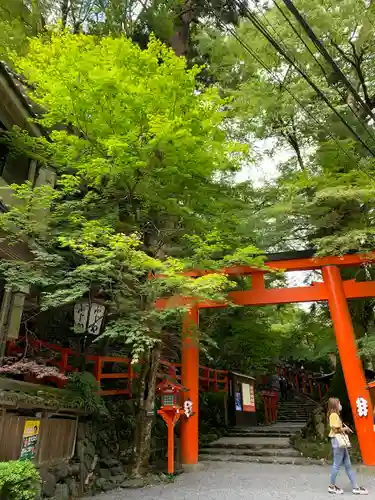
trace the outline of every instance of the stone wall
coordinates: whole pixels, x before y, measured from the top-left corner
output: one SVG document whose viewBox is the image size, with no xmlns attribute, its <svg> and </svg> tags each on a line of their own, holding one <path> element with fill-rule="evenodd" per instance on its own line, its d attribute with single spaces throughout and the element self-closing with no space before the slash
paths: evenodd
<svg viewBox="0 0 375 500">
<path fill-rule="evenodd" d="M 158 472 L 166 472 L 167 460 L 167 429 L 162 419 L 157 417 L 153 428 L 152 449 L 152 465 L 149 476 L 144 479 L 138 479 L 130 478 L 128 472 L 132 449 L 132 437 L 134 433 L 134 425 L 133 410 L 128 400 L 109 407 L 109 415 L 95 418 L 82 418 L 78 426 L 76 443 L 74 456 L 69 461 L 39 466 L 42 479 L 43 498 L 53 498 L 59 500 L 69 500 L 78 496 L 91 495 L 117 488 L 140 487 L 146 484 L 158 482 L 162 477 Z M 177 473 L 181 468 L 179 462 L 178 429 L 176 429 L 175 450 L 175 469 Z"/>
<path fill-rule="evenodd" d="M 42 480 L 42 492 L 43 498 L 52 498 L 56 500 L 67 500 L 88 494 L 94 494 L 99 491 L 107 491 L 119 487 L 126 481 L 127 477 L 125 472 L 126 464 L 117 458 L 118 451 L 111 453 L 108 447 L 103 445 L 103 440 L 107 437 L 107 433 L 100 436 L 101 431 L 97 429 L 97 425 L 90 420 L 79 424 L 78 428 L 75 454 L 70 461 L 41 465 L 39 468 Z"/>
<path fill-rule="evenodd" d="M 80 465 L 75 463 L 60 462 L 60 463 L 45 465 L 40 466 L 40 473 L 42 481 L 42 492 L 43 498 L 53 498 L 56 500 L 69 500 L 73 497 L 74 498 L 80 496 L 80 482 L 79 478 L 80 474 Z"/>
<path fill-rule="evenodd" d="M 324 406 L 318 406 L 312 413 L 305 427 L 302 432 L 303 438 L 308 439 L 312 441 L 323 441 L 327 438 L 328 434 L 327 429 L 327 416 L 326 411 Z"/>
</svg>

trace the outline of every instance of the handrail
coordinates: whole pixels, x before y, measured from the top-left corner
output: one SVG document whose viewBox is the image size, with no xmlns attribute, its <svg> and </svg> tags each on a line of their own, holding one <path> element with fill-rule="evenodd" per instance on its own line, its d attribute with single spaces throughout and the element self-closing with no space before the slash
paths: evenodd
<svg viewBox="0 0 375 500">
<path fill-rule="evenodd" d="M 304 394 L 317 401 L 322 402 L 326 397 L 329 391 L 329 384 L 316 378 L 314 378 L 312 373 L 305 370 L 297 369 L 293 369 L 285 367 L 278 367 L 278 374 L 284 376 L 295 392 Z"/>
<path fill-rule="evenodd" d="M 133 393 L 133 383 L 138 377 L 138 373 L 134 370 L 140 363 L 133 363 L 131 358 L 116 356 L 101 356 L 88 354 L 84 356 L 86 363 L 93 362 L 94 366 L 94 374 L 99 386 L 99 392 L 102 396 L 111 395 L 127 395 L 131 397 Z M 54 354 L 60 355 L 60 359 L 53 357 L 46 362 L 57 367 L 61 373 L 66 375 L 79 370 L 69 363 L 69 357 L 74 357 L 78 358 L 82 356 L 71 348 L 62 347 L 58 345 L 35 339 L 36 340 L 28 340 L 28 345 L 39 350 L 43 348 L 50 350 Z M 218 370 L 204 366 L 199 366 L 199 377 L 201 390 L 208 392 L 228 392 L 228 371 L 224 370 Z M 166 360 L 160 360 L 161 367 L 167 368 L 168 374 L 173 379 L 177 381 L 181 381 L 181 374 L 182 364 L 170 362 Z M 102 387 L 102 381 L 106 380 L 121 380 L 126 381 L 125 387 L 118 389 L 106 389 Z M 25 350 L 18 345 L 25 338 L 19 338 L 18 342 L 10 341 L 7 344 L 7 355 L 14 353 L 23 353 Z M 117 373 L 106 373 L 103 366 L 107 363 L 115 363 L 127 365 L 122 371 Z M 49 380 L 53 380 L 60 388 L 64 386 L 65 382 L 49 376 Z M 160 372 L 157 378 L 161 378 L 164 374 Z"/>
</svg>

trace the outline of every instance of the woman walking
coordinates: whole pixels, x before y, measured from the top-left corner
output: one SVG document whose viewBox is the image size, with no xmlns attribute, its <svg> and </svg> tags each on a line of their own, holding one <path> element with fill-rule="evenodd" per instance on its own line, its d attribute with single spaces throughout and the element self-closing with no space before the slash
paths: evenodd
<svg viewBox="0 0 375 500">
<path fill-rule="evenodd" d="M 348 477 L 351 483 L 353 495 L 367 495 L 368 493 L 366 489 L 358 486 L 355 474 L 352 468 L 350 457 L 348 449 L 349 441 L 346 435 L 352 431 L 346 426 L 342 422 L 340 415 L 342 408 L 340 401 L 336 398 L 330 398 L 328 402 L 328 414 L 330 430 L 329 436 L 331 440 L 333 452 L 333 462 L 331 474 L 331 483 L 327 491 L 332 494 L 343 494 L 343 490 L 336 485 L 336 479 L 341 466 L 344 465 Z"/>
</svg>

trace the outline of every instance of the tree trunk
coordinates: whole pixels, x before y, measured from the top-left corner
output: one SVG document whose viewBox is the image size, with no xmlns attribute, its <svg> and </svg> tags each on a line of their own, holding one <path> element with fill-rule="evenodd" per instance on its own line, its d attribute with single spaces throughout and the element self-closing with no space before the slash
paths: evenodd
<svg viewBox="0 0 375 500">
<path fill-rule="evenodd" d="M 177 56 L 186 56 L 189 48 L 190 28 L 193 18 L 193 0 L 186 0 L 182 5 L 181 10 L 178 16 L 178 21 L 176 24 L 176 30 L 170 41 L 172 48 Z"/>
<path fill-rule="evenodd" d="M 62 24 L 63 28 L 66 28 L 67 24 L 67 21 L 70 7 L 69 4 L 69 0 L 62 0 L 61 8 L 61 12 Z"/>
<path fill-rule="evenodd" d="M 151 446 L 152 428 L 154 420 L 155 394 L 157 379 L 157 375 L 160 362 L 161 352 L 161 346 L 159 345 L 152 350 L 147 360 L 145 359 L 139 379 L 138 412 L 136 423 L 133 456 L 133 460 L 132 475 L 136 477 L 142 476 L 145 471 L 147 471 L 151 452 Z"/>
</svg>

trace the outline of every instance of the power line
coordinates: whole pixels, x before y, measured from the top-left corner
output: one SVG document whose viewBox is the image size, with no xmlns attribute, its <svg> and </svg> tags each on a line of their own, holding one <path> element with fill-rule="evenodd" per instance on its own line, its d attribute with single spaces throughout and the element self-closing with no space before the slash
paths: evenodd
<svg viewBox="0 0 375 500">
<path fill-rule="evenodd" d="M 288 18 L 286 18 L 284 13 L 282 10 L 282 13 L 286 20 L 287 20 L 301 40 L 305 45 L 307 49 L 313 57 L 320 68 L 325 77 L 327 77 L 327 74 L 325 69 L 321 63 L 316 58 L 314 54 L 308 45 L 303 40 L 298 32 L 290 22 Z M 275 35 L 279 37 L 279 34 L 276 29 L 273 25 L 267 18 L 265 14 L 261 9 L 259 5 L 255 4 L 257 5 L 255 5 L 258 11 L 259 12 L 275 34 Z M 279 43 L 283 44 L 284 48 L 287 48 L 286 44 L 282 41 Z M 279 8 L 276 2 L 276 0 L 273 0 L 276 6 Z"/>
<path fill-rule="evenodd" d="M 278 4 L 277 0 L 273 0 L 276 7 L 279 11 L 285 20 L 291 27 L 300 40 L 304 45 L 314 60 L 319 66 L 327 79 L 327 75 L 324 68 L 316 57 L 316 56 L 289 18 Z M 346 101 L 345 96 L 339 89 L 335 88 L 336 91 L 341 98 L 345 100 L 347 105 L 363 128 L 371 139 L 375 142 L 375 136 L 366 123 L 362 119 L 355 109 Z M 275 28 L 273 26 L 273 31 L 279 36 Z M 273 25 L 267 19 L 268 24 L 271 26 Z M 284 42 L 284 47 L 286 46 Z"/>
<path fill-rule="evenodd" d="M 337 75 L 345 86 L 353 95 L 363 108 L 371 117 L 375 122 L 375 115 L 372 110 L 362 98 L 331 56 L 323 44 L 316 35 L 308 23 L 300 13 L 291 0 L 282 0 L 287 8 L 294 16 L 298 22 L 300 24 L 321 54 L 334 70 Z"/>
<path fill-rule="evenodd" d="M 320 127 L 325 130 L 327 136 L 331 138 L 342 152 L 352 161 L 356 164 L 359 169 L 373 181 L 375 182 L 375 178 L 359 165 L 357 159 L 346 151 L 339 142 L 324 125 L 318 121 L 315 117 L 304 105 L 301 101 L 287 86 L 276 73 L 273 72 L 271 68 L 266 65 L 261 59 L 237 34 L 234 30 L 225 25 L 216 12 L 211 9 L 209 3 L 207 5 L 211 13 L 215 17 L 218 24 L 224 31 L 228 31 L 237 41 L 274 79 L 278 81 L 281 87 L 283 87 L 309 117 Z"/>
<path fill-rule="evenodd" d="M 285 51 L 280 45 L 271 35 L 256 16 L 246 7 L 242 5 L 242 8 L 247 12 L 247 16 L 245 16 L 253 25 L 267 40 L 275 49 L 280 54 L 293 66 L 304 79 L 314 90 L 317 94 L 327 105 L 339 119 L 348 129 L 358 142 L 360 142 L 367 151 L 375 158 L 375 153 L 362 139 L 346 120 L 341 115 L 331 103 L 328 98 L 311 79 L 307 73 L 301 68 L 298 65 Z M 239 4 L 235 1 L 239 7 Z"/>
</svg>

